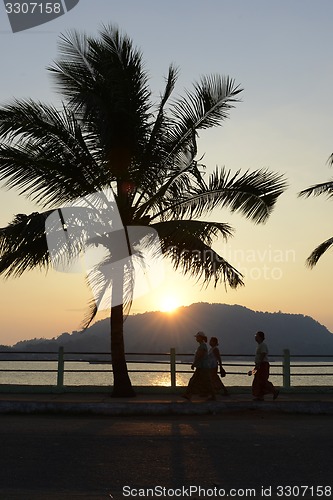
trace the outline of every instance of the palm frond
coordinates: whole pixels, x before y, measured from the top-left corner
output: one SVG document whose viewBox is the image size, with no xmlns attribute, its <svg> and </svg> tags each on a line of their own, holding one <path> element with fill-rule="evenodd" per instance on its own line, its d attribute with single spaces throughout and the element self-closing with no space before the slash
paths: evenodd
<svg viewBox="0 0 333 500">
<path fill-rule="evenodd" d="M 162 183 L 165 176 L 165 169 L 160 168 L 168 154 L 165 144 L 166 138 L 169 133 L 169 120 L 164 108 L 174 88 L 178 71 L 172 64 L 169 71 L 164 92 L 157 108 L 156 116 L 147 131 L 147 140 L 143 147 L 141 154 L 137 156 L 135 168 L 131 170 L 131 177 L 135 185 L 139 187 L 139 195 L 136 201 L 136 206 L 139 206 L 144 198 L 151 198 L 151 193 L 155 193 L 156 187 Z M 174 158 L 171 165 L 174 165 L 175 158 Z"/>
<path fill-rule="evenodd" d="M 333 238 L 329 238 L 329 239 L 322 243 L 317 247 L 316 247 L 307 259 L 306 264 L 311 268 L 313 268 L 321 257 L 327 250 L 333 246 Z"/>
<path fill-rule="evenodd" d="M 164 93 L 161 98 L 158 108 L 156 118 L 152 130 L 150 134 L 149 140 L 147 148 L 147 153 L 149 154 L 156 143 L 158 138 L 162 137 L 166 131 L 168 127 L 168 123 L 165 119 L 165 113 L 164 109 L 167 102 L 175 86 L 178 74 L 177 68 L 172 65 L 170 65 Z"/>
<path fill-rule="evenodd" d="M 196 83 L 192 92 L 186 90 L 186 96 L 176 101 L 171 109 L 172 121 L 170 125 L 171 139 L 171 154 L 178 150 L 193 137 L 193 132 L 219 125 L 229 116 L 229 112 L 235 102 L 240 101 L 237 97 L 242 91 L 231 78 L 218 75 L 210 75 L 212 76 L 202 77 L 200 82 Z"/>
<path fill-rule="evenodd" d="M 184 239 L 184 244 L 186 245 L 187 236 L 199 238 L 206 244 L 210 246 L 214 240 L 221 236 L 226 240 L 233 235 L 234 229 L 227 223 L 218 222 L 195 220 L 171 220 L 153 224 L 152 226 L 157 232 L 160 238 L 167 239 L 169 235 L 179 238 L 179 245 Z"/>
<path fill-rule="evenodd" d="M 221 282 L 233 288 L 243 285 L 242 275 L 220 255 L 211 248 L 212 241 L 221 234 L 226 240 L 232 233 L 232 228 L 227 224 L 213 222 L 195 221 L 178 221 L 173 220 L 154 224 L 152 226 L 158 233 L 161 240 L 163 254 L 167 257 L 170 258 L 175 270 L 181 270 L 185 275 L 189 275 L 193 277 L 207 285 L 213 280 L 215 288 L 220 281 Z"/>
<path fill-rule="evenodd" d="M 271 172 L 266 169 L 262 169 L 251 172 L 247 171 L 242 175 L 239 170 L 234 176 L 222 169 L 220 173 L 216 172 L 211 177 L 208 185 L 214 193 L 212 198 L 209 202 L 215 201 L 222 206 L 228 208 L 233 212 L 239 212 L 256 223 L 261 223 L 267 220 L 273 209 L 279 196 L 283 193 L 287 185 L 283 175 Z M 217 194 L 221 190 L 221 196 Z M 218 198 L 214 200 L 216 193 Z"/>
<path fill-rule="evenodd" d="M 50 259 L 45 232 L 45 221 L 52 211 L 48 211 L 43 213 L 36 212 L 29 215 L 21 214 L 16 215 L 12 222 L 6 228 L 0 228 L 0 274 L 7 278 L 12 276 L 17 277 L 22 275 L 24 271 L 39 268 L 48 268 L 50 264 Z"/>
<path fill-rule="evenodd" d="M 122 36 L 117 28 L 112 26 L 106 26 L 100 32 L 100 40 L 79 36 L 75 31 L 61 38 L 61 57 L 50 70 L 53 74 L 62 93 L 67 99 L 68 105 L 92 125 L 105 151 L 109 154 L 109 161 L 114 163 L 115 158 L 110 157 L 110 152 L 117 150 L 118 154 L 117 158 L 119 163 L 119 149 L 130 151 L 132 155 L 137 151 L 141 138 L 147 135 L 150 104 L 150 91 L 147 85 L 147 75 L 143 67 L 142 56 L 139 50 L 135 49 L 131 40 L 126 36 Z"/>
<path fill-rule="evenodd" d="M 328 199 L 333 198 L 333 180 L 326 182 L 317 184 L 310 187 L 306 189 L 301 191 L 298 195 L 300 197 L 306 197 L 315 196 L 326 195 Z M 306 261 L 307 266 L 313 268 L 321 257 L 333 244 L 333 238 L 329 238 L 314 249 Z M 333 153 L 328 159 L 328 164 L 333 166 Z"/>
<path fill-rule="evenodd" d="M 333 180 L 326 182 L 317 184 L 310 187 L 306 189 L 301 191 L 298 196 L 302 197 L 318 196 L 323 194 L 330 198 L 333 196 Z"/>
<path fill-rule="evenodd" d="M 135 206 L 135 219 L 139 219 L 146 215 L 152 216 L 163 211 L 164 204 L 171 200 L 171 202 L 180 198 L 186 193 L 192 189 L 193 183 L 199 182 L 197 163 L 194 159 L 196 152 L 188 148 L 178 154 L 174 162 L 173 169 L 169 172 L 166 168 L 160 175 L 157 171 L 154 180 L 149 177 L 150 183 L 146 185 L 146 182 L 142 187 L 142 194 Z"/>
<path fill-rule="evenodd" d="M 333 152 L 329 157 L 327 161 L 327 162 L 329 166 L 333 166 Z"/>
<path fill-rule="evenodd" d="M 118 285 L 119 266 L 121 266 L 121 273 L 123 277 L 122 287 L 123 285 L 122 301 L 124 318 L 126 319 L 130 311 L 133 299 L 133 293 L 135 288 L 135 284 L 136 272 L 135 274 L 136 265 L 144 265 L 144 260 L 141 259 L 140 252 L 136 252 L 123 263 L 121 262 L 115 263 L 113 258 L 109 255 L 87 272 L 87 283 L 92 291 L 93 297 L 90 302 L 88 310 L 81 326 L 84 330 L 89 326 L 96 316 L 97 312 L 104 309 L 110 309 L 112 305 L 119 305 L 117 304 L 112 304 L 113 287 Z"/>
<path fill-rule="evenodd" d="M 89 149 L 85 140 L 85 133 L 72 113 L 66 110 L 60 113 L 53 107 L 31 101 L 16 101 L 15 103 L 0 110 L 0 136 L 5 141 L 0 147 L 0 179 L 5 181 L 7 187 L 20 189 L 20 193 L 41 204 L 45 207 L 67 202 L 84 194 L 93 192 L 105 185 L 110 179 L 110 172 L 101 166 L 98 170 L 94 154 Z M 15 144 L 11 143 L 15 136 Z"/>
<path fill-rule="evenodd" d="M 71 30 L 65 35 L 60 35 L 58 47 L 60 56 L 63 58 L 53 64 L 55 65 L 47 68 L 55 77 L 55 84 L 62 96 L 64 96 L 71 102 L 75 102 L 76 90 L 82 86 L 82 81 L 92 83 L 95 79 L 95 73 L 90 54 L 90 47 L 91 39 L 84 33 L 77 32 L 76 30 Z"/>
<path fill-rule="evenodd" d="M 176 200 L 171 200 L 160 213 L 153 217 L 156 218 L 166 214 L 181 219 L 185 217 L 193 218 L 200 217 L 202 213 L 211 211 L 216 208 L 226 207 L 233 212 L 239 212 L 256 223 L 261 223 L 266 221 L 273 209 L 278 198 L 283 192 L 286 187 L 286 182 L 280 174 L 272 173 L 266 170 L 260 170 L 241 174 L 239 171 L 232 175 L 230 170 L 221 169 L 216 171 L 211 175 L 207 186 L 193 186 L 192 190 L 184 194 Z"/>
</svg>

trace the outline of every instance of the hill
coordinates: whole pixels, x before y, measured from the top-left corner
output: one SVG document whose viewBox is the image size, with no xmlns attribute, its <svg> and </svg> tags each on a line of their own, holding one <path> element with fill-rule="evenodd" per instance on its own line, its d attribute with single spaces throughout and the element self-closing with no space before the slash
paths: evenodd
<svg viewBox="0 0 333 500">
<path fill-rule="evenodd" d="M 193 336 L 198 330 L 202 330 L 209 336 L 215 336 L 219 338 L 221 351 L 228 354 L 252 354 L 255 349 L 254 333 L 258 330 L 263 330 L 266 334 L 267 343 L 272 354 L 282 354 L 283 349 L 289 348 L 291 353 L 309 355 L 322 354 L 333 354 L 333 335 L 327 328 L 308 316 L 278 312 L 274 313 L 255 311 L 239 305 L 198 303 L 179 308 L 175 314 L 168 314 L 160 312 L 149 312 L 129 316 L 124 324 L 126 352 L 153 353 L 169 351 L 170 347 L 175 347 L 178 353 L 192 353 L 197 347 Z M 16 350 L 33 351 L 56 351 L 61 344 L 67 352 L 110 352 L 109 319 L 97 322 L 85 331 L 81 332 L 63 333 L 58 337 L 50 340 L 44 339 L 36 339 L 19 342 L 12 347 Z"/>
</svg>

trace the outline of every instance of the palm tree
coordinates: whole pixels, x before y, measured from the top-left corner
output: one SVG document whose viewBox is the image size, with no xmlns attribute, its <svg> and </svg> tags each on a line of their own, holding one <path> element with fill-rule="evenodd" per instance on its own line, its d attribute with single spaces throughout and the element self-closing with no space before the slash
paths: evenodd
<svg viewBox="0 0 333 500">
<path fill-rule="evenodd" d="M 220 125 L 236 102 L 241 91 L 231 78 L 214 75 L 201 78 L 186 95 L 169 103 L 177 78 L 178 69 L 170 65 L 164 91 L 157 103 L 153 103 L 141 54 L 126 35 L 122 35 L 116 27 L 108 26 L 101 29 L 99 39 L 73 32 L 62 36 L 60 42 L 60 58 L 50 69 L 63 99 L 63 109 L 30 100 L 18 100 L 0 109 L 0 178 L 7 188 L 18 188 L 20 193 L 42 206 L 43 211 L 25 215 L 19 213 L 7 227 L 0 229 L 0 271 L 5 277 L 21 275 L 24 271 L 38 267 L 47 268 L 51 263 L 44 222 L 56 211 L 62 217 L 61 207 L 70 208 L 75 200 L 111 189 L 122 221 L 130 257 L 134 254 L 129 239 L 129 227 L 145 226 L 158 233 L 161 252 L 170 259 L 175 268 L 208 284 L 212 281 L 216 287 L 220 282 L 233 288 L 243 285 L 242 275 L 212 248 L 213 241 L 220 236 L 227 239 L 234 231 L 227 223 L 201 220 L 201 216 L 219 207 L 240 213 L 255 223 L 265 223 L 286 185 L 281 175 L 264 170 L 232 173 L 224 168 L 216 170 L 205 179 L 205 168 L 197 157 L 198 131 Z M 99 275 L 97 287 L 104 290 L 108 280 L 112 282 L 112 291 L 125 299 L 111 302 L 111 349 L 114 379 L 113 396 L 135 395 L 127 371 L 124 348 L 123 321 L 130 307 L 133 278 L 133 266 L 129 257 L 116 277 Z M 95 237 L 109 249 L 108 263 L 112 258 L 111 237 L 105 244 L 105 231 Z M 82 239 L 78 236 L 71 243 L 75 253 L 81 251 Z M 95 301 L 85 322 L 86 327 L 96 314 L 97 307 Z M 135 242 L 139 246 L 147 246 L 148 231 Z M 65 245 L 64 241 L 59 246 L 60 254 Z M 62 219 L 62 229 L 68 229 Z M 97 243 L 91 238 L 89 244 Z"/>
<path fill-rule="evenodd" d="M 300 192 L 299 196 L 307 197 L 314 196 L 318 196 L 323 194 L 330 198 L 333 196 L 333 180 L 330 181 L 314 185 Z M 333 236 L 317 246 L 311 253 L 307 259 L 306 262 L 309 267 L 313 268 L 321 257 L 327 250 L 333 246 Z M 333 165 L 333 155 L 332 153 L 328 159 L 327 163 L 331 166 Z"/>
</svg>

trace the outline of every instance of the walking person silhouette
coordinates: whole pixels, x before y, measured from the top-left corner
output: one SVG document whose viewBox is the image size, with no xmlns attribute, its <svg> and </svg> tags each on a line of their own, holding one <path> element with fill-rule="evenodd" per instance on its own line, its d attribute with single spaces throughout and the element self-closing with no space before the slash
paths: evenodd
<svg viewBox="0 0 333 500">
<path fill-rule="evenodd" d="M 269 380 L 269 375 L 270 365 L 268 359 L 268 349 L 267 345 L 264 341 L 265 339 L 265 335 L 263 331 L 258 331 L 255 335 L 255 339 L 258 345 L 256 349 L 255 360 L 255 367 L 253 371 L 254 375 L 252 386 L 252 394 L 255 401 L 264 401 L 264 396 L 267 394 L 273 394 L 274 401 L 278 396 L 279 392 Z"/>
<path fill-rule="evenodd" d="M 208 394 L 208 400 L 215 400 L 216 398 L 211 379 L 209 363 L 207 341 L 207 336 L 200 330 L 195 336 L 196 340 L 199 344 L 195 354 L 194 360 L 190 368 L 195 371 L 190 379 L 186 390 L 182 397 L 190 401 L 191 401 L 192 395 L 197 394 Z"/>
<path fill-rule="evenodd" d="M 222 378 L 226 373 L 222 365 L 222 361 L 220 351 L 218 347 L 219 343 L 217 337 L 211 337 L 210 342 L 209 340 L 210 349 L 208 353 L 211 373 L 211 378 L 213 386 L 214 391 L 218 393 L 219 391 L 223 390 L 224 395 L 229 395 L 229 393 L 218 374 L 218 370 Z"/>
</svg>

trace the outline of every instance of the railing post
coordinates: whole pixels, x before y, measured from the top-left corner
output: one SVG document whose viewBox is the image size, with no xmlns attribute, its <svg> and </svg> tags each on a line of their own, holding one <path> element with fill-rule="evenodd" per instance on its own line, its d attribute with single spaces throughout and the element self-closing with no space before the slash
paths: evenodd
<svg viewBox="0 0 333 500">
<path fill-rule="evenodd" d="M 58 352 L 58 360 L 57 379 L 57 387 L 58 389 L 62 389 L 64 384 L 64 347 L 62 346 L 60 346 Z"/>
<path fill-rule="evenodd" d="M 176 387 L 176 352 L 175 348 L 170 348 L 170 367 L 171 383 L 171 387 L 174 388 Z"/>
<path fill-rule="evenodd" d="M 288 349 L 284 349 L 283 352 L 283 387 L 287 389 L 291 388 L 290 387 L 290 350 Z"/>
</svg>

